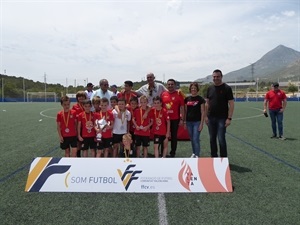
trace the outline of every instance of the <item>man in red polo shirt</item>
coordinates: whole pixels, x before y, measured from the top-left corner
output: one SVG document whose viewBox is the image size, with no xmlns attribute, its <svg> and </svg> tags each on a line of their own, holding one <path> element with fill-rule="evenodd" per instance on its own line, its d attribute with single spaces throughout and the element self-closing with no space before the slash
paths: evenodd
<svg viewBox="0 0 300 225">
<path fill-rule="evenodd" d="M 270 138 L 277 138 L 277 130 L 276 123 L 277 121 L 279 138 L 281 140 L 286 140 L 286 139 L 283 135 L 283 113 L 286 107 L 287 103 L 286 98 L 287 98 L 285 92 L 279 89 L 279 83 L 275 81 L 272 85 L 272 90 L 268 91 L 265 97 L 264 104 L 264 112 L 265 114 L 267 110 L 267 106 L 268 106 L 271 122 L 273 134 Z"/>
<path fill-rule="evenodd" d="M 161 96 L 162 100 L 163 106 L 167 111 L 169 116 L 170 122 L 171 143 L 171 147 L 170 156 L 173 157 L 175 156 L 177 147 L 177 137 L 178 127 L 179 125 L 183 126 L 184 110 L 184 98 L 180 93 L 180 92 L 176 90 L 176 81 L 173 79 L 169 79 L 167 82 L 167 91 L 163 92 Z"/>
</svg>

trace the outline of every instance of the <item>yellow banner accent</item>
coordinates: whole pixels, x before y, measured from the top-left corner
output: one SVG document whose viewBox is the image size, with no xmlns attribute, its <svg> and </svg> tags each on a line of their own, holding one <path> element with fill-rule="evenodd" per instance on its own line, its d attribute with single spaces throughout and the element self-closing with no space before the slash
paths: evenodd
<svg viewBox="0 0 300 225">
<path fill-rule="evenodd" d="M 34 168 L 32 170 L 28 176 L 27 182 L 26 184 L 25 191 L 27 191 L 28 193 L 30 186 L 31 188 L 34 182 L 35 182 L 37 178 L 41 173 L 42 171 L 45 167 L 50 161 L 53 158 L 51 157 L 44 157 L 42 158 L 41 158 Z"/>
</svg>

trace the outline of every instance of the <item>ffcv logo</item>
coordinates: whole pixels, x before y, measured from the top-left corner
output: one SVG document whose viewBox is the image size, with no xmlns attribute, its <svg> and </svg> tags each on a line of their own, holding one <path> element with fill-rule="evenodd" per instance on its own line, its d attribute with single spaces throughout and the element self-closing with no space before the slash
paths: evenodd
<svg viewBox="0 0 300 225">
<path fill-rule="evenodd" d="M 120 177 L 124 186 L 126 191 L 127 191 L 130 185 L 133 180 L 137 180 L 139 177 L 135 175 L 142 173 L 142 170 L 131 170 L 137 165 L 133 164 L 129 164 L 123 173 L 122 172 L 120 169 L 117 170 Z"/>
</svg>

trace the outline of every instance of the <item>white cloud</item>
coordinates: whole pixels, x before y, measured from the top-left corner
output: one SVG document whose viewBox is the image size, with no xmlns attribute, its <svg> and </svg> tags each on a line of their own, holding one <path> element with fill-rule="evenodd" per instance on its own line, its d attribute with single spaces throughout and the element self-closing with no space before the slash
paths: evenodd
<svg viewBox="0 0 300 225">
<path fill-rule="evenodd" d="M 66 79 L 88 80 L 96 84 L 103 77 L 109 78 L 110 83 L 122 84 L 124 79 L 139 80 L 150 71 L 155 72 L 157 79 L 163 80 L 163 73 L 166 79 L 170 76 L 179 80 L 193 80 L 210 74 L 213 69 L 220 68 L 225 73 L 244 67 L 257 60 L 263 55 L 280 44 L 299 50 L 299 39 L 296 27 L 299 25 L 295 16 L 300 14 L 288 4 L 280 3 L 273 3 L 274 7 L 262 2 L 243 1 L 239 3 L 223 2 L 215 2 L 174 1 L 122 2 L 52 2 L 2 3 L 2 22 L 1 71 L 7 69 L 7 74 L 12 75 L 24 76 L 31 79 L 42 81 L 44 72 L 48 73 L 48 81 L 65 83 Z"/>
<path fill-rule="evenodd" d="M 295 14 L 295 11 L 286 11 L 282 12 L 282 16 L 283 15 L 287 17 L 291 17 L 295 16 L 296 12 Z"/>
</svg>

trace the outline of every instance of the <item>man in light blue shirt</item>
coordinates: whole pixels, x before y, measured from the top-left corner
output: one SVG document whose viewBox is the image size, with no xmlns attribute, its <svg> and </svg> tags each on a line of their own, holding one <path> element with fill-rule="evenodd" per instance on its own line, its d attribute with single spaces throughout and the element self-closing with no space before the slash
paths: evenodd
<svg viewBox="0 0 300 225">
<path fill-rule="evenodd" d="M 99 84 L 100 88 L 98 90 L 94 91 L 93 96 L 92 94 L 91 99 L 93 99 L 93 97 L 98 96 L 101 98 L 106 97 L 109 101 L 109 108 L 111 108 L 110 101 L 111 96 L 113 96 L 113 94 L 109 89 L 108 91 L 109 84 L 107 80 L 105 79 L 101 79 L 99 82 Z"/>
</svg>

